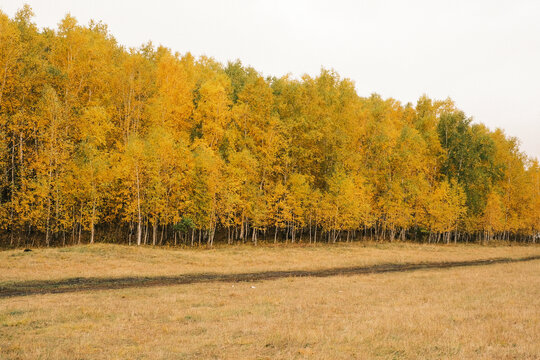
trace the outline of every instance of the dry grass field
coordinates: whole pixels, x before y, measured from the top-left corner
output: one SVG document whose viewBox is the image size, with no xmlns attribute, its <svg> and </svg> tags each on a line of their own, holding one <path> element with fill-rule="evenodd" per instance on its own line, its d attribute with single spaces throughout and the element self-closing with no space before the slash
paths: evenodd
<svg viewBox="0 0 540 360">
<path fill-rule="evenodd" d="M 133 288 L 0 298 L 0 359 L 335 359 L 540 359 L 540 259 L 526 262 L 393 273 L 326 277 L 287 278 L 269 281 L 230 283 L 208 283 L 142 288 Z M 540 247 L 427 246 L 408 244 L 349 245 L 306 247 L 238 247 L 209 250 L 174 250 L 101 245 L 54 249 L 38 249 L 29 253 L 13 250 L 0 252 L 0 285 L 38 279 L 46 280 L 89 276 L 100 277 L 165 275 L 204 272 L 239 272 L 284 269 L 313 269 L 386 263 L 470 260 L 500 257 L 515 258 L 540 254 Z"/>
<path fill-rule="evenodd" d="M 318 269 L 351 266 L 365 266 L 384 263 L 428 262 L 433 261 L 456 261 L 508 257 L 513 258 L 540 255 L 540 246 L 497 246 L 489 247 L 474 245 L 425 245 L 409 243 L 342 243 L 329 246 L 324 244 L 315 246 L 231 246 L 209 249 L 176 249 L 100 244 L 55 248 L 40 248 L 28 253 L 18 250 L 0 251 L 0 283 L 11 281 L 60 279 L 74 277 L 154 276 L 204 272 L 221 273 L 234 273 L 260 271 Z"/>
</svg>

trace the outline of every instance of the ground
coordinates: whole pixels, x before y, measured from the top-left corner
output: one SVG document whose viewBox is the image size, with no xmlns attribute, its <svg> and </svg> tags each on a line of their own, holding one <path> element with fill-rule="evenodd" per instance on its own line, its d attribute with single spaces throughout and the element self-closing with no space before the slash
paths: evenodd
<svg viewBox="0 0 540 360">
<path fill-rule="evenodd" d="M 540 359 L 540 259 L 521 262 L 374 274 L 322 277 L 290 277 L 254 282 L 209 282 L 169 286 L 133 287 L 123 289 L 74 291 L 69 293 L 6 297 L 0 298 L 0 359 L 214 359 L 349 359 L 354 358 L 423 359 Z M 540 255 L 539 246 L 428 246 L 408 244 L 353 244 L 349 245 L 301 247 L 232 247 L 209 250 L 185 250 L 142 248 L 108 245 L 85 246 L 55 249 L 37 249 L 26 254 L 19 250 L 0 251 L 0 287 L 13 286 L 28 280 L 53 281 L 77 277 L 167 276 L 210 272 L 223 274 L 283 270 L 307 270 L 395 263 L 458 261 L 492 258 L 520 258 Z"/>
</svg>

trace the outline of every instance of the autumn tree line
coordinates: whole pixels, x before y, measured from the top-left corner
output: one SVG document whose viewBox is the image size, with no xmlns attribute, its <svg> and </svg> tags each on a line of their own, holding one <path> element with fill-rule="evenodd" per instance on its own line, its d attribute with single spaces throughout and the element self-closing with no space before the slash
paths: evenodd
<svg viewBox="0 0 540 360">
<path fill-rule="evenodd" d="M 493 239 L 534 242 L 540 231 L 540 169 L 538 161 L 521 152 L 516 139 L 473 122 L 449 100 L 435 101 L 423 95 L 414 106 L 376 95 L 359 97 L 352 82 L 324 68 L 317 77 L 266 77 L 237 61 L 223 65 L 210 58 L 172 53 L 169 49 L 149 43 L 137 49 L 127 49 L 116 42 L 104 24 L 95 21 L 84 27 L 68 14 L 54 30 L 36 28 L 28 5 L 11 18 L 0 12 L 0 238 L 3 246 L 56 245 L 101 241 L 135 244 L 204 245 L 245 242 L 332 242 L 368 239 L 434 242 L 487 242 Z"/>
</svg>

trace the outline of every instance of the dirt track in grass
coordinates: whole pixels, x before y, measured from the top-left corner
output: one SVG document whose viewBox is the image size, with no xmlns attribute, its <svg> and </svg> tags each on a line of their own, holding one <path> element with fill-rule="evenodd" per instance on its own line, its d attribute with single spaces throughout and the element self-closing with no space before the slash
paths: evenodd
<svg viewBox="0 0 540 360">
<path fill-rule="evenodd" d="M 509 263 L 540 260 L 540 255 L 520 258 L 498 258 L 478 260 L 460 261 L 430 262 L 395 264 L 388 263 L 368 266 L 348 267 L 342 267 L 327 269 L 311 270 L 273 271 L 229 274 L 203 273 L 195 273 L 172 276 L 124 277 L 108 278 L 94 277 L 74 278 L 59 280 L 46 280 L 14 282 L 0 285 L 0 298 L 45 294 L 71 293 L 73 292 L 151 287 L 214 282 L 249 282 L 294 277 L 323 277 L 412 271 L 430 269 L 440 269 L 471 266 L 479 266 L 503 263 Z"/>
</svg>

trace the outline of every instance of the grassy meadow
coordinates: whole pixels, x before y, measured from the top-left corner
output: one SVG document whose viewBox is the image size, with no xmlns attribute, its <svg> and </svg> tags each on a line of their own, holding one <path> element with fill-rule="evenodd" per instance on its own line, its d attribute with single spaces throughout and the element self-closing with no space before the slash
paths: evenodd
<svg viewBox="0 0 540 360">
<path fill-rule="evenodd" d="M 448 359 L 540 359 L 540 259 L 526 262 L 393 273 L 326 277 L 287 278 L 268 281 L 229 283 L 209 283 L 93 291 L 0 298 L 0 359 L 343 359 Z M 202 250 L 189 250 L 103 245 L 40 249 L 25 253 L 20 250 L 0 251 L 0 286 L 30 280 L 52 280 L 81 277 L 149 276 L 214 272 L 225 273 L 297 269 L 319 269 L 336 267 L 393 263 L 470 260 L 504 257 L 513 258 L 540 255 L 540 246 L 431 246 L 400 243 L 301 247 L 257 247 L 242 246 Z"/>
</svg>

